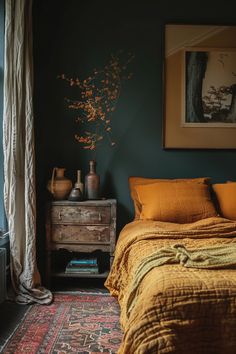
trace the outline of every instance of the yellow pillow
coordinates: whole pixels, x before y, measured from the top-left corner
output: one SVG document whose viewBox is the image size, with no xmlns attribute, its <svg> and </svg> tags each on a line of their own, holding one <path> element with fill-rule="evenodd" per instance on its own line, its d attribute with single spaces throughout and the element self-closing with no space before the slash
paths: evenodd
<svg viewBox="0 0 236 354">
<path fill-rule="evenodd" d="M 213 189 L 216 195 L 220 211 L 221 216 L 228 219 L 235 220 L 236 220 L 236 182 L 229 182 L 231 183 L 217 184 L 213 184 Z"/>
<path fill-rule="evenodd" d="M 137 177 L 133 176 L 129 177 L 129 182 L 130 194 L 132 199 L 134 203 L 135 216 L 135 220 L 140 218 L 141 209 L 141 205 L 138 199 L 136 189 L 135 187 L 138 185 L 143 185 L 156 183 L 161 182 L 161 183 L 165 182 L 176 183 L 184 183 L 182 182 L 188 183 L 192 183 L 190 182 L 205 184 L 209 183 L 210 179 L 210 178 L 206 177 L 189 179 L 155 179 L 151 178 Z"/>
<path fill-rule="evenodd" d="M 148 220 L 146 219 L 161 221 L 179 223 L 190 223 L 202 219 L 210 217 L 217 216 L 217 212 L 211 199 L 207 184 L 190 183 L 182 182 L 177 183 L 161 182 L 163 183 L 158 183 L 142 185 L 138 185 L 135 187 L 139 201 L 142 207 L 140 219 Z"/>
</svg>

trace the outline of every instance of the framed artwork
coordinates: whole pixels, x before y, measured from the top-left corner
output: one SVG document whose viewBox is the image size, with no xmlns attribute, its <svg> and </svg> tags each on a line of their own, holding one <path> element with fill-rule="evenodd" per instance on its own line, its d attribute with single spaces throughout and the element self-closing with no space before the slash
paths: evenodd
<svg viewBox="0 0 236 354">
<path fill-rule="evenodd" d="M 165 92 L 164 107 L 164 129 L 163 134 L 164 148 L 195 149 L 236 149 L 236 26 L 177 25 L 170 24 L 165 26 L 165 79 L 164 88 Z"/>
</svg>

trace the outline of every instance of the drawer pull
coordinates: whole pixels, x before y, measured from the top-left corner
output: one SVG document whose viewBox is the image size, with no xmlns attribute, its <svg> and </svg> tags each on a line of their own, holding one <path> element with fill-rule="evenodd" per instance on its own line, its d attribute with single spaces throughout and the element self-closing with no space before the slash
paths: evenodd
<svg viewBox="0 0 236 354">
<path fill-rule="evenodd" d="M 98 241 L 101 241 L 101 234 L 99 234 L 98 237 Z"/>
<path fill-rule="evenodd" d="M 62 240 L 64 238 L 64 234 L 62 233 L 60 233 L 59 236 L 59 240 Z"/>
<path fill-rule="evenodd" d="M 102 216 L 101 213 L 99 213 L 98 219 L 101 223 L 102 220 Z"/>
<path fill-rule="evenodd" d="M 60 221 L 62 218 L 61 210 L 60 212 L 59 210 L 58 217 Z"/>
</svg>

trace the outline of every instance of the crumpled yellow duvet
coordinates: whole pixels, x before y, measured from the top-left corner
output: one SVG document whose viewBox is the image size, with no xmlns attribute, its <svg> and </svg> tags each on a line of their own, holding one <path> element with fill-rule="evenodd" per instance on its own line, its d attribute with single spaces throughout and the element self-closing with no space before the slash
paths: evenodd
<svg viewBox="0 0 236 354">
<path fill-rule="evenodd" d="M 136 298 L 131 311 L 127 311 L 127 302 L 130 297 L 138 268 L 148 257 L 162 248 L 180 244 L 190 251 L 215 246 L 236 245 L 236 222 L 218 217 L 214 217 L 187 224 L 179 224 L 142 220 L 131 222 L 124 227 L 118 239 L 113 265 L 105 284 L 112 295 L 117 297 L 121 308 L 120 322 L 124 332 L 123 340 L 119 350 L 120 354 L 145 354 L 149 353 L 202 354 L 208 353 L 221 354 L 236 354 L 236 266 L 219 269 L 209 269 L 187 268 L 180 264 L 165 264 L 152 268 L 142 279 L 136 292 Z"/>
</svg>

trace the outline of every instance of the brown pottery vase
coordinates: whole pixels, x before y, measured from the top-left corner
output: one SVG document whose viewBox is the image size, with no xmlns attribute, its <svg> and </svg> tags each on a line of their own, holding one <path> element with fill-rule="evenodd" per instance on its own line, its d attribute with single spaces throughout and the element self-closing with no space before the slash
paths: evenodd
<svg viewBox="0 0 236 354">
<path fill-rule="evenodd" d="M 94 200 L 99 199 L 100 195 L 100 177 L 97 173 L 96 175 L 96 164 L 95 160 L 91 160 L 90 162 L 89 160 L 89 172 L 85 177 L 85 194 L 86 198 L 90 200 Z"/>
<path fill-rule="evenodd" d="M 55 200 L 66 200 L 72 188 L 72 181 L 64 176 L 65 170 L 65 168 L 54 168 L 52 173 L 52 177 L 49 181 L 47 187 L 47 188 L 50 192 Z"/>
</svg>

